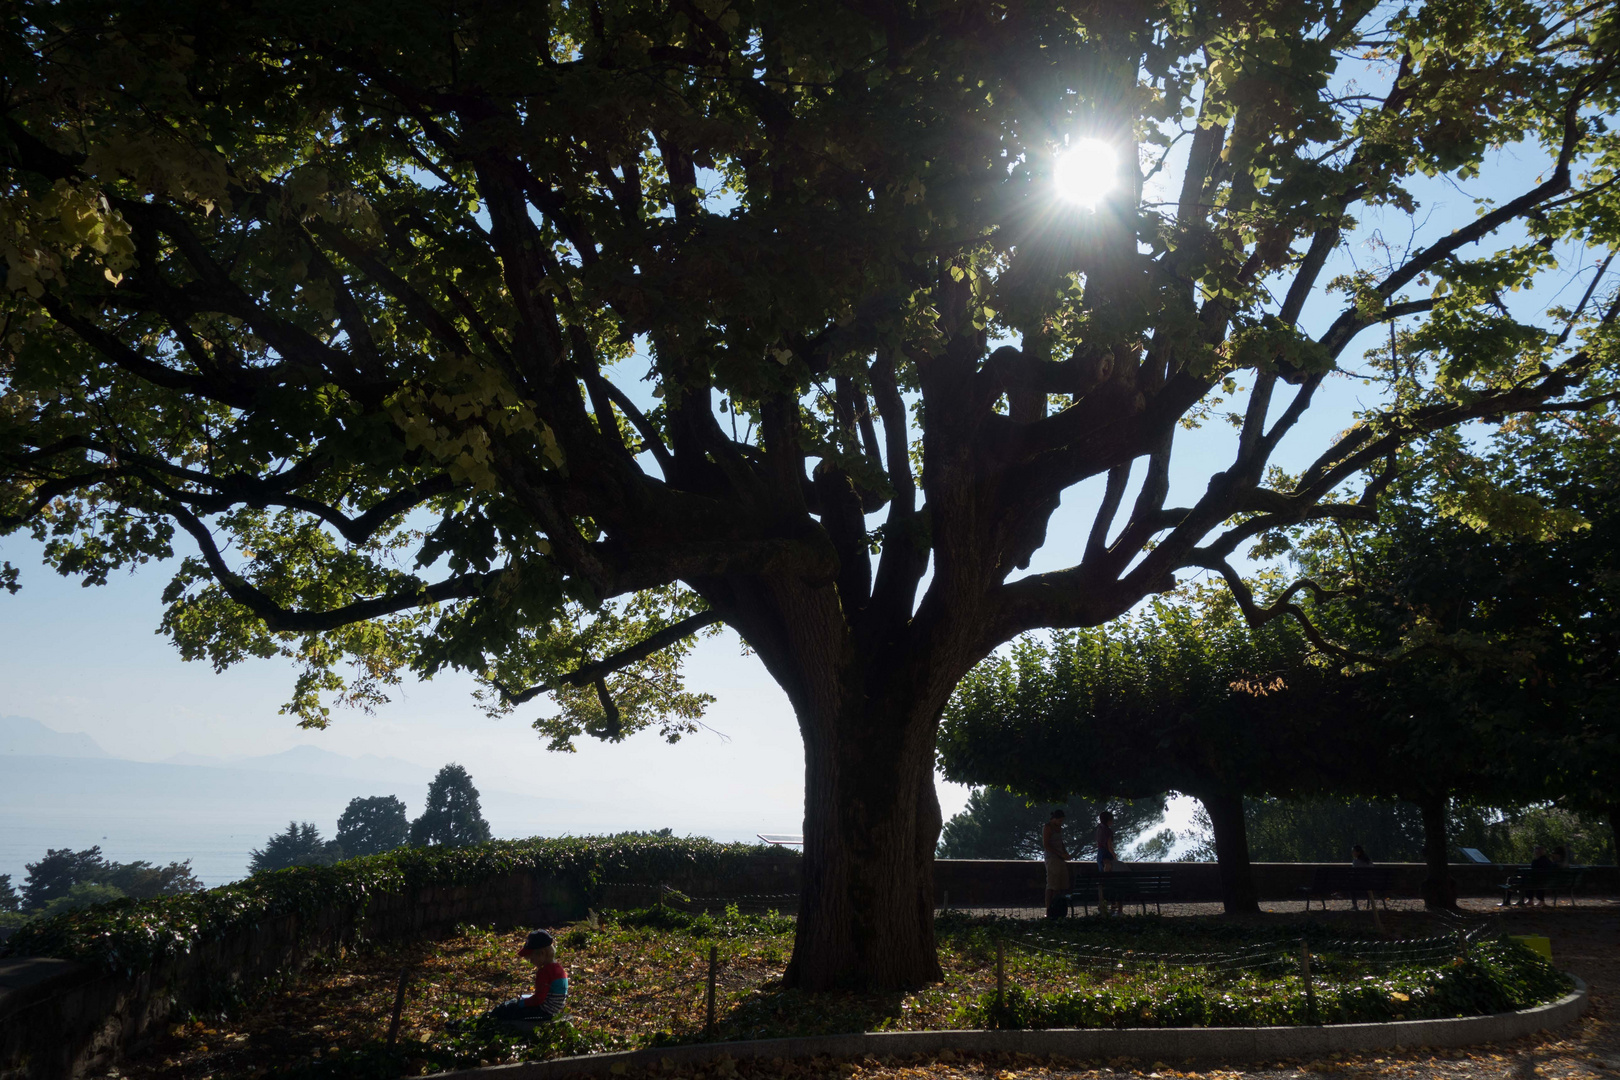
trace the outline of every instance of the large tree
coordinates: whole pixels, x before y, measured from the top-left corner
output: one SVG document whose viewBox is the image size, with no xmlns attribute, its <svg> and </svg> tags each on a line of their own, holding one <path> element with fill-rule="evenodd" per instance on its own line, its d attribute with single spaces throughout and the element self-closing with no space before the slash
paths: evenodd
<svg viewBox="0 0 1620 1080">
<path fill-rule="evenodd" d="M 807 751 L 804 895 L 789 982 L 907 986 L 935 978 L 930 867 L 940 822 L 931 769 L 935 725 L 957 679 L 999 644 L 1031 628 L 1098 625 L 1279 525 L 1368 514 L 1393 450 L 1414 433 L 1567 398 L 1605 354 L 1614 307 L 1581 310 L 1567 339 L 1515 318 L 1499 297 L 1614 237 L 1615 13 L 1603 5 L 1440 0 L 1394 11 L 1368 3 L 1148 2 L 1121 4 L 752 0 L 379 3 L 21 0 L 3 25 L 0 244 L 8 263 L 0 417 L 0 530 L 33 529 L 57 568 L 89 579 L 187 547 L 163 623 L 188 658 L 287 654 L 304 665 L 291 705 L 304 722 L 325 723 L 327 699 L 374 702 L 402 672 L 465 668 L 483 679 L 497 711 L 551 693 L 561 708 L 538 725 L 561 747 L 581 732 L 615 740 L 652 723 L 678 736 L 706 704 L 682 686 L 677 663 L 697 630 L 724 621 L 755 651 L 793 703 Z M 1434 328 L 1426 364 L 1379 369 L 1388 393 L 1294 477 L 1267 468 L 1357 334 L 1400 317 Z M 1506 145 L 1546 167 L 1454 229 L 1425 236 L 1413 186 L 1430 176 L 1488 180 Z M 1175 432 L 1237 394 L 1231 450 L 1188 506 L 1168 503 Z M 1027 570 L 1066 491 L 1093 477 L 1104 490 L 1090 533 L 1036 574 Z M 1338 258 L 1362 211 L 1413 219 L 1419 241 L 1375 264 Z"/>
</svg>

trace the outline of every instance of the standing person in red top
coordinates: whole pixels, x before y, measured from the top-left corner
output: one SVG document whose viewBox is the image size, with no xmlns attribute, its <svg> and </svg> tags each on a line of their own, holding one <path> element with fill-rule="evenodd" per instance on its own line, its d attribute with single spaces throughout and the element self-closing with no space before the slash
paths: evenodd
<svg viewBox="0 0 1620 1080">
<path fill-rule="evenodd" d="M 531 996 L 509 1000 L 496 1008 L 491 1015 L 498 1019 L 537 1022 L 549 1021 L 555 1017 L 565 1005 L 568 991 L 568 980 L 565 970 L 557 961 L 554 940 L 551 934 L 544 930 L 536 930 L 529 934 L 518 955 L 535 966 L 534 984 L 535 992 Z"/>
</svg>

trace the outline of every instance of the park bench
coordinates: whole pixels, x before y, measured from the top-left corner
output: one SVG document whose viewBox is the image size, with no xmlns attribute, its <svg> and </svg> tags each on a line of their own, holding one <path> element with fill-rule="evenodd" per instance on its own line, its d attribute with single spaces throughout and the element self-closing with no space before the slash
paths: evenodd
<svg viewBox="0 0 1620 1080">
<path fill-rule="evenodd" d="M 1517 869 L 1505 884 L 1497 886 L 1503 891 L 1503 905 L 1511 905 L 1515 891 L 1519 894 L 1522 902 L 1528 900 L 1533 893 L 1542 892 L 1550 894 L 1555 907 L 1560 893 L 1564 894 L 1574 904 L 1574 890 L 1579 885 L 1582 873 L 1579 869 L 1566 868 L 1546 870 L 1536 870 L 1526 867 Z"/>
<path fill-rule="evenodd" d="M 1360 897 L 1365 895 L 1372 906 L 1375 897 L 1382 900 L 1384 907 L 1388 908 L 1388 895 L 1391 889 L 1393 873 L 1390 869 L 1378 867 L 1319 867 L 1314 871 L 1311 884 L 1300 889 L 1308 911 L 1313 900 L 1320 900 L 1325 912 L 1329 898 L 1337 896 L 1347 897 L 1355 907 Z"/>
<path fill-rule="evenodd" d="M 1085 914 L 1089 914 L 1091 904 L 1099 900 L 1099 893 L 1106 903 L 1135 904 L 1143 914 L 1151 902 L 1157 912 L 1162 912 L 1161 904 L 1169 896 L 1171 875 L 1168 871 L 1141 871 L 1125 870 L 1081 875 L 1075 882 L 1071 892 L 1062 895 L 1071 916 L 1074 905 L 1081 905 Z"/>
</svg>

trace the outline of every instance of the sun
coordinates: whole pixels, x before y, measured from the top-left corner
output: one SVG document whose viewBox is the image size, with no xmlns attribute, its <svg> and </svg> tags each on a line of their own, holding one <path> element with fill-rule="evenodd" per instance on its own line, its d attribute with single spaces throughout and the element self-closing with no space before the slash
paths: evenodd
<svg viewBox="0 0 1620 1080">
<path fill-rule="evenodd" d="M 1054 164 L 1053 181 L 1056 192 L 1064 200 L 1087 207 L 1093 208 L 1118 187 L 1119 155 L 1112 145 L 1100 139 L 1087 138 L 1079 140 L 1058 156 Z"/>
</svg>

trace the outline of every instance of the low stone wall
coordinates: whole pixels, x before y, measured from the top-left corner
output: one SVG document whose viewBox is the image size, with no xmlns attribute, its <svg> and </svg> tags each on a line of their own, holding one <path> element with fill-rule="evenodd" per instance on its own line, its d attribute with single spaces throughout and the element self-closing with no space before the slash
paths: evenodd
<svg viewBox="0 0 1620 1080">
<path fill-rule="evenodd" d="M 1042 903 L 1045 870 L 1040 863 L 1025 861 L 972 860 L 937 860 L 935 866 L 936 904 L 955 907 L 1036 907 Z M 1221 899 L 1217 865 L 1210 863 L 1132 863 L 1124 864 L 1125 869 L 1168 872 L 1171 876 L 1171 903 L 1215 902 Z M 1253 863 L 1253 876 L 1261 901 L 1300 901 L 1300 889 L 1308 887 L 1316 870 L 1328 866 L 1341 868 L 1346 864 L 1276 863 Z M 1510 871 L 1498 866 L 1453 863 L 1449 869 L 1461 897 L 1488 897 L 1501 895 L 1497 887 L 1505 881 Z M 1392 897 L 1418 898 L 1428 869 L 1420 863 L 1387 863 L 1379 866 L 1393 871 Z M 1578 895 L 1620 895 L 1620 869 L 1611 866 L 1587 868 Z M 1085 864 L 1075 863 L 1077 871 Z"/>
<path fill-rule="evenodd" d="M 606 880 L 599 883 L 601 908 L 611 910 L 650 906 L 655 902 L 660 884 L 676 889 L 696 901 L 712 900 L 718 898 L 745 898 L 752 909 L 778 902 L 788 912 L 796 909 L 801 883 L 801 859 L 784 851 L 781 855 L 764 855 L 733 865 L 724 871 L 706 872 L 694 868 L 666 876 L 662 881 L 628 881 Z"/>
<path fill-rule="evenodd" d="M 1055 1055 L 1083 1061 L 1123 1058 L 1240 1062 L 1269 1061 L 1282 1058 L 1430 1047 L 1454 1047 L 1502 1042 L 1565 1025 L 1579 1017 L 1589 1001 L 1587 985 L 1571 975 L 1575 989 L 1560 1000 L 1521 1011 L 1447 1019 L 1305 1026 L 1006 1030 L 943 1030 L 859 1033 L 665 1047 L 496 1066 L 435 1074 L 432 1080 L 572 1080 L 619 1075 L 631 1067 L 668 1070 L 670 1066 L 725 1060 L 782 1062 L 817 1058 L 891 1061 L 896 1058 L 941 1053 Z"/>
</svg>

